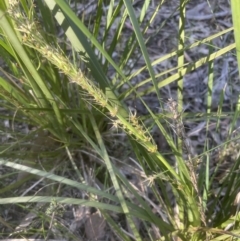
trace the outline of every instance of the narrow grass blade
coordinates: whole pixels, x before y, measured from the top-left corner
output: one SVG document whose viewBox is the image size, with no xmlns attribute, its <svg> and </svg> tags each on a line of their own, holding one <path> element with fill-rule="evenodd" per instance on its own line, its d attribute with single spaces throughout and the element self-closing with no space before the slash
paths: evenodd
<svg viewBox="0 0 240 241">
<path fill-rule="evenodd" d="M 185 46 L 185 49 L 191 49 L 200 45 L 201 44 L 208 44 L 208 42 L 233 30 L 233 28 L 229 28 L 229 29 L 224 30 L 219 33 L 212 35 L 211 36 L 200 41 L 197 41 L 189 46 Z M 160 63 L 177 55 L 178 53 L 178 51 L 174 51 L 174 52 L 167 54 L 160 58 L 155 60 L 152 62 L 152 66 L 154 66 Z M 146 66 L 144 66 L 130 75 L 125 81 L 127 82 L 131 79 L 138 75 L 143 71 L 146 70 Z M 151 79 L 147 79 L 147 80 L 142 81 L 138 87 L 139 87 L 142 85 L 146 84 L 146 83 L 151 81 Z M 126 97 L 125 98 L 134 90 L 131 89 L 129 90 L 127 90 L 126 93 L 122 94 Z M 163 74 L 167 74 L 169 72 L 177 69 L 177 66 L 176 69 L 173 69 L 165 71 L 164 72 Z M 162 75 L 158 75 L 155 77 L 159 77 Z M 123 84 L 126 82 L 122 82 L 119 84 Z"/>
<path fill-rule="evenodd" d="M 95 130 L 95 134 L 97 138 L 101 151 L 101 156 L 106 164 L 106 166 L 110 175 L 114 188 L 116 191 L 116 196 L 117 196 L 123 211 L 123 212 L 126 216 L 132 231 L 136 240 L 141 240 L 140 236 L 135 224 L 132 219 L 132 215 L 126 202 L 122 192 L 119 184 L 113 167 L 108 155 L 103 141 L 100 133 L 96 124 L 95 119 L 94 120 L 91 116 L 90 119 Z"/>
<path fill-rule="evenodd" d="M 125 5 L 126 7 L 131 21 L 140 47 L 144 58 L 146 63 L 146 66 L 148 70 L 151 77 L 151 80 L 154 86 L 155 94 L 156 92 L 159 102 L 160 100 L 160 96 L 159 89 L 157 86 L 157 84 L 155 76 L 150 60 L 149 55 L 146 48 L 141 31 L 140 30 L 139 25 L 136 18 L 131 2 L 128 0 L 124 0 Z"/>
<path fill-rule="evenodd" d="M 240 2 L 237 0 L 231 0 L 231 9 L 232 15 L 233 25 L 235 40 L 236 48 L 237 58 L 238 66 L 238 70 L 240 70 L 240 36 L 240 25 L 239 21 L 240 11 Z"/>
<path fill-rule="evenodd" d="M 230 51 L 236 47 L 236 44 L 234 43 L 226 47 L 219 50 L 214 53 L 210 54 L 208 57 L 204 57 L 192 64 L 189 64 L 181 70 L 180 71 L 179 73 L 174 74 L 170 77 L 169 77 L 162 81 L 158 84 L 158 88 L 161 88 L 179 79 L 181 75 L 182 76 L 183 76 L 192 71 L 195 70 L 208 62 L 217 58 Z M 148 89 L 143 93 L 141 94 L 148 94 L 155 91 L 156 90 L 152 87 Z M 156 74 L 156 78 L 158 78 L 167 73 L 173 71 L 173 69 L 172 69 L 157 75 Z M 137 88 L 149 81 L 150 81 L 150 78 L 140 84 L 134 87 Z"/>
<path fill-rule="evenodd" d="M 88 40 L 92 41 L 91 42 L 106 59 L 114 68 L 118 72 L 120 76 L 125 79 L 125 76 L 109 55 L 98 42 L 97 40 L 89 31 L 79 19 L 73 12 L 64 0 L 45 0 L 48 6 L 54 14 L 54 16 L 57 20 L 59 24 L 63 27 L 64 31 L 76 52 L 78 52 L 81 57 L 86 63 L 91 71 L 91 73 L 94 78 L 99 84 L 101 88 L 108 97 L 110 99 L 114 102 L 120 106 L 122 106 L 112 89 L 111 82 L 107 78 L 100 63 L 98 61 L 90 44 Z M 121 112 L 123 116 L 127 117 L 127 112 L 122 107 L 119 111 Z"/>
<path fill-rule="evenodd" d="M 49 107 L 49 103 L 52 106 L 55 113 L 55 117 L 48 115 L 50 122 L 50 126 L 52 123 L 52 128 L 60 134 L 61 132 L 58 125 L 62 125 L 63 122 L 62 117 L 56 102 L 55 103 L 54 98 L 51 93 L 48 89 L 45 83 L 37 71 L 35 66 L 33 65 L 31 61 L 19 40 L 11 26 L 9 22 L 2 11 L 0 9 L 0 27 L 4 32 L 16 52 L 17 53 L 15 57 L 19 59 L 19 63 L 32 88 L 32 90 L 36 98 L 36 100 L 39 106 L 44 108 Z"/>
</svg>

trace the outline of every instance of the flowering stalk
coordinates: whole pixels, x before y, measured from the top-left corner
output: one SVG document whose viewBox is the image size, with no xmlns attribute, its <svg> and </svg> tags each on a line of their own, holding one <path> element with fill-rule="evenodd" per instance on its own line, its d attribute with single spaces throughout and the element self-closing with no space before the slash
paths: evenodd
<svg viewBox="0 0 240 241">
<path fill-rule="evenodd" d="M 39 27 L 35 22 L 30 20 L 22 15 L 18 8 L 13 4 L 10 11 L 12 16 L 19 16 L 15 23 L 17 25 L 16 29 L 22 33 L 22 44 L 34 49 L 40 53 L 40 54 L 54 65 L 64 74 L 68 77 L 70 81 L 77 84 L 86 91 L 88 95 L 92 97 L 94 103 L 102 107 L 106 108 L 109 112 L 114 125 L 120 127 L 127 133 L 134 138 L 151 153 L 157 153 L 157 147 L 153 140 L 151 136 L 148 132 L 143 125 L 141 125 L 136 115 L 130 112 L 128 120 L 119 113 L 119 107 L 115 104 L 110 101 L 100 88 L 99 88 L 82 73 L 81 70 L 77 70 L 59 47 L 50 46 L 45 40 L 41 34 Z"/>
</svg>

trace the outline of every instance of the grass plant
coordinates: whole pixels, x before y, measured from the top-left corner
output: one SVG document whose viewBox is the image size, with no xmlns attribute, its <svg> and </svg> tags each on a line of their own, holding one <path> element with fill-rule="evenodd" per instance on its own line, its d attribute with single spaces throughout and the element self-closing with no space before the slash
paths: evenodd
<svg viewBox="0 0 240 241">
<path fill-rule="evenodd" d="M 235 88 L 239 85 L 239 78 L 231 77 L 234 81 L 232 88 L 230 79 L 221 89 L 218 97 L 214 97 L 214 89 L 218 88 L 214 68 L 226 58 L 234 59 L 233 66 L 239 69 L 240 57 L 239 52 L 240 46 L 239 1 L 231 0 L 232 26 L 218 31 L 200 40 L 195 40 L 186 29 L 190 17 L 191 1 L 180 0 L 161 24 L 156 24 L 159 11 L 173 1 L 132 1 L 128 0 L 112 1 L 97 1 L 31 0 L 5 0 L 0 2 L 0 93 L 1 114 L 0 181 L 0 239 L 81 240 L 240 240 L 239 211 L 239 137 L 238 130 L 239 108 L 239 96 L 235 97 L 232 106 L 226 106 L 226 94 L 236 94 Z M 184 84 L 187 76 L 207 66 L 205 80 L 205 110 L 201 107 L 197 111 L 185 110 L 188 87 Z M 172 21 L 178 16 L 178 28 L 173 39 L 174 48 L 153 58 L 150 53 L 153 39 L 163 34 L 168 21 Z M 194 132 L 201 133 L 204 139 L 199 148 L 194 142 Z M 203 45 L 208 52 L 191 58 L 189 52 L 201 50 Z M 154 108 L 146 100 L 148 96 L 153 97 L 158 108 Z M 218 15 L 209 2 L 213 22 Z M 136 103 L 140 103 L 145 113 L 140 113 Z M 216 43 L 223 40 L 227 40 L 221 46 Z M 73 213 L 74 217 L 69 217 L 68 213 Z M 153 31 L 151 26 L 157 26 Z"/>
</svg>

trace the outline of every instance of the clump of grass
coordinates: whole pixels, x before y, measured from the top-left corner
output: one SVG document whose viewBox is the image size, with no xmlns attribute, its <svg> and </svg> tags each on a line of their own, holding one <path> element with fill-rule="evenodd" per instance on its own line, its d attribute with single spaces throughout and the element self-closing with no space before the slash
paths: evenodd
<svg viewBox="0 0 240 241">
<path fill-rule="evenodd" d="M 12 120 L 18 117 L 20 122 L 26 122 L 26 118 L 36 128 L 39 136 L 42 130 L 47 130 L 49 139 L 54 143 L 52 161 L 47 164 L 41 149 L 34 158 L 29 155 L 16 160 L 9 153 L 15 146 L 21 150 L 26 142 L 26 137 L 11 143 L 2 150 L 0 165 L 18 170 L 21 174 L 28 173 L 38 177 L 38 181 L 33 181 L 32 177 L 25 181 L 20 174 L 11 188 L 1 188 L 0 193 L 8 193 L 7 197 L 1 199 L 0 204 L 22 204 L 22 208 L 31 214 L 34 210 L 27 203 L 47 203 L 48 206 L 36 212 L 44 224 L 40 236 L 44 238 L 72 238 L 76 240 L 80 238 L 97 238 L 104 236 L 100 231 L 92 235 L 83 223 L 78 223 L 75 215 L 74 224 L 68 221 L 67 228 L 60 224 L 68 207 L 76 205 L 78 210 L 82 211 L 81 217 L 89 224 L 101 221 L 112 236 L 120 240 L 217 240 L 224 240 L 238 236 L 238 209 L 235 214 L 229 211 L 234 204 L 238 205 L 238 175 L 239 158 L 237 157 L 223 181 L 218 183 L 219 189 L 215 192 L 216 168 L 210 172 L 210 158 L 208 144 L 205 142 L 205 151 L 197 155 L 185 129 L 185 120 L 192 113 L 183 113 L 183 76 L 203 65 L 202 60 L 209 65 L 208 115 L 204 116 L 208 131 L 211 116 L 217 116 L 217 123 L 221 122 L 223 97 L 220 101 L 218 113 L 211 112 L 212 62 L 219 54 L 232 49 L 230 45 L 193 63 L 184 63 L 184 51 L 191 48 L 184 45 L 184 33 L 186 2 L 180 0 L 179 11 L 180 17 L 178 38 L 179 44 L 177 50 L 151 62 L 143 36 L 147 31 L 157 12 L 153 12 L 149 21 L 143 21 L 150 3 L 146 0 L 141 9 L 139 19 L 135 16 L 132 4 L 127 0 L 115 4 L 111 1 L 105 16 L 103 2 L 98 0 L 98 8 L 92 34 L 64 0 L 37 2 L 37 7 L 30 1 L 6 1 L 0 4 L 1 52 L 4 58 L 9 60 L 5 71 L 10 73 L 21 79 L 21 85 L 7 75 L 0 77 L 0 95 L 12 108 L 17 110 Z M 163 106 L 159 89 L 178 79 L 177 100 L 168 99 L 168 108 L 160 118 L 141 97 L 148 93 L 155 93 L 159 106 Z M 109 55 L 121 42 L 121 34 L 129 16 L 133 32 L 128 41 L 119 64 Z M 112 127 L 124 134 L 123 140 L 127 143 L 129 154 L 116 152 L 106 145 L 113 139 L 118 141 Z M 126 106 L 126 101 L 132 92 L 148 111 L 147 122 L 142 118 L 139 112 Z M 167 157 L 160 152 L 152 135 L 153 129 L 161 132 L 172 155 Z M 138 48 L 144 58 L 144 66 L 127 74 L 123 71 L 129 68 L 129 62 Z M 172 56 L 177 57 L 177 67 L 170 69 L 163 73 L 154 73 L 154 66 L 166 60 L 170 61 Z M 29 233 L 15 232 L 16 228 L 2 220 L 0 224 L 7 228 L 9 232 L 4 234 L 4 239 L 10 234 L 15 237 L 31 237 L 31 224 L 27 225 Z M 232 142 L 231 135 L 235 127 L 238 114 L 236 109 L 228 135 L 228 141 L 221 144 L 228 151 L 227 143 Z M 134 86 L 131 79 L 141 74 L 146 69 L 150 77 Z M 57 22 L 66 34 L 66 41 L 60 41 L 56 33 L 56 22 L 51 17 L 55 17 Z M 107 18 L 101 45 L 97 40 L 100 33 L 100 24 L 103 18 Z M 16 191 L 22 183 L 30 185 L 21 197 Z M 157 78 L 175 70 L 179 72 L 157 83 Z M 72 197 L 68 189 L 77 190 L 81 198 Z M 217 34 L 194 44 L 196 46 L 208 42 Z M 130 88 L 120 93 L 120 89 L 125 82 Z M 33 131 L 29 130 L 29 138 L 37 139 Z M 115 73 L 112 80 L 108 75 L 112 67 Z M 143 83 L 147 84 L 143 91 L 136 91 Z M 112 27 L 118 30 L 114 36 L 110 35 Z M 39 183 L 43 183 L 38 191 L 33 190 Z M 78 233 L 76 229 L 83 229 L 87 234 Z M 60 207 L 62 215 L 55 215 Z M 224 212 L 219 212 L 218 207 L 224 207 Z M 170 164 L 170 158 L 174 160 L 174 165 Z M 122 15 L 121 21 L 114 21 Z M 161 2 L 156 9 L 163 7 Z M 197 119 L 197 113 L 191 120 Z M 175 134 L 171 133 L 169 129 L 174 130 Z"/>
</svg>

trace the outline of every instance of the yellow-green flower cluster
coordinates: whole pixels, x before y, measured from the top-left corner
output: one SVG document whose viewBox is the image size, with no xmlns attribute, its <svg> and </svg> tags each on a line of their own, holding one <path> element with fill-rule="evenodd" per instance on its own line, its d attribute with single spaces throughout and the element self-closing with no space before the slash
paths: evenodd
<svg viewBox="0 0 240 241">
<path fill-rule="evenodd" d="M 113 123 L 121 128 L 136 139 L 142 145 L 151 153 L 157 152 L 157 146 L 153 142 L 151 135 L 145 129 L 138 119 L 135 112 L 134 115 L 130 110 L 129 116 L 129 120 L 127 120 L 120 115 L 118 106 L 110 101 L 100 88 L 99 88 L 91 81 L 79 70 L 74 67 L 64 53 L 59 47 L 54 47 L 49 45 L 42 36 L 38 26 L 34 22 L 30 22 L 27 18 L 22 17 L 21 19 L 24 20 L 18 25 L 17 30 L 23 33 L 22 43 L 36 50 L 45 58 L 57 67 L 64 74 L 69 77 L 70 81 L 78 84 L 89 95 L 96 104 L 102 107 L 107 108 L 112 119 L 114 119 Z"/>
<path fill-rule="evenodd" d="M 116 116 L 118 119 L 113 121 L 113 126 L 116 128 L 120 127 L 122 129 L 131 136 L 133 137 L 143 146 L 150 152 L 153 153 L 157 152 L 157 146 L 152 139 L 152 138 L 148 131 L 146 130 L 145 129 L 143 124 L 140 124 L 140 122 L 136 115 L 136 111 L 135 113 L 132 113 L 130 110 L 129 115 L 129 119 L 127 120 L 125 120 L 122 116 L 117 114 Z"/>
</svg>

